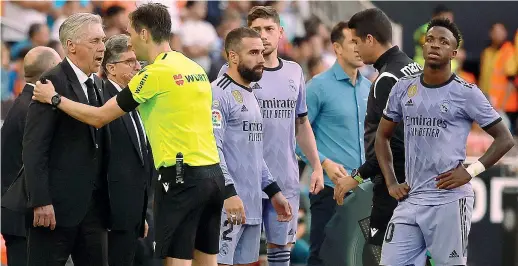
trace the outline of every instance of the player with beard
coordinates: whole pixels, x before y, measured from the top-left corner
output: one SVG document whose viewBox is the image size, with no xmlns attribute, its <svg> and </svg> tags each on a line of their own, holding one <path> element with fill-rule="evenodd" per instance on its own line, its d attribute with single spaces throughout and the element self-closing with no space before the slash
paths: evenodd
<svg viewBox="0 0 518 266">
<path fill-rule="evenodd" d="M 213 107 L 212 116 L 217 145 L 225 180 L 225 199 L 221 224 L 220 249 L 217 262 L 221 265 L 248 265 L 258 261 L 262 218 L 262 197 L 263 191 L 267 194 L 280 222 L 289 222 L 292 216 L 290 206 L 268 169 L 263 158 L 263 121 L 259 104 L 249 83 L 261 80 L 265 61 L 263 57 L 264 47 L 259 34 L 250 28 L 237 28 L 229 33 L 225 40 L 225 50 L 230 66 L 227 72 L 212 82 L 213 96 Z"/>
<path fill-rule="evenodd" d="M 433 19 L 428 26 L 423 49 L 425 57 L 424 73 L 402 78 L 397 82 L 391 92 L 378 129 L 375 142 L 375 152 L 389 191 L 390 195 L 399 201 L 387 228 L 382 249 L 381 265 L 424 265 L 426 254 L 427 248 L 437 265 L 467 265 L 467 246 L 474 201 L 474 194 L 470 180 L 496 163 L 515 145 L 512 136 L 500 117 L 476 85 L 468 83 L 451 72 L 451 61 L 455 58 L 461 39 L 460 32 L 455 24 L 446 19 Z M 465 169 L 463 165 L 466 158 L 466 140 L 474 121 L 495 139 L 485 154 Z M 406 170 L 406 183 L 399 184 L 394 171 L 390 139 L 400 121 L 404 126 Z"/>
<path fill-rule="evenodd" d="M 268 167 L 294 210 L 298 210 L 300 198 L 299 173 L 299 167 L 295 152 L 296 144 L 298 144 L 313 169 L 309 191 L 313 194 L 319 193 L 324 187 L 323 172 L 313 132 L 307 116 L 305 80 L 302 69 L 297 63 L 278 58 L 278 44 L 283 34 L 279 15 L 274 8 L 267 6 L 256 6 L 250 10 L 247 20 L 248 27 L 259 33 L 264 45 L 264 72 L 262 78 L 252 86 L 258 99 L 264 123 L 264 140 L 265 160 Z M 291 246 L 296 240 L 297 223 L 296 214 L 291 223 L 278 222 L 274 206 L 263 194 L 263 220 L 266 232 L 268 260 L 270 266 L 284 266 L 290 264 L 290 254 Z M 224 65 L 220 71 L 219 77 L 227 71 L 229 65 Z"/>
</svg>

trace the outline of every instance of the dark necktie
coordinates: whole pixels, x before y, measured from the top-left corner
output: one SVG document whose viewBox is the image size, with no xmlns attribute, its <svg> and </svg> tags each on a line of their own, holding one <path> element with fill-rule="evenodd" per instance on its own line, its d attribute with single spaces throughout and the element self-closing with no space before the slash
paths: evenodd
<svg viewBox="0 0 518 266">
<path fill-rule="evenodd" d="M 90 78 L 88 78 L 85 82 L 85 83 L 87 87 L 87 94 L 89 103 L 91 106 L 100 107 L 100 104 L 98 98 L 93 80 Z"/>
<path fill-rule="evenodd" d="M 97 93 L 97 90 L 93 81 L 90 77 L 85 82 L 85 83 L 87 87 L 87 92 L 89 104 L 92 106 L 99 107 L 101 106 L 99 101 L 99 97 Z M 94 129 L 95 134 L 95 141 L 99 146 L 100 137 L 100 133 L 98 129 Z"/>
<path fill-rule="evenodd" d="M 146 142 L 144 136 L 144 132 L 142 126 L 138 117 L 138 115 L 137 111 L 133 110 L 131 113 L 132 119 L 133 119 L 137 129 L 137 133 L 139 137 L 140 147 L 141 151 L 141 155 L 144 162 L 146 159 L 147 151 L 147 147 Z"/>
</svg>

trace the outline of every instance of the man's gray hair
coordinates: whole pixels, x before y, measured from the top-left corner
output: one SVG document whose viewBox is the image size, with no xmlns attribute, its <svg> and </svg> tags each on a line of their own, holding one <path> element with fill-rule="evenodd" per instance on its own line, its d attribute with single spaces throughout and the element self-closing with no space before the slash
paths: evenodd
<svg viewBox="0 0 518 266">
<path fill-rule="evenodd" d="M 106 65 L 109 63 L 117 62 L 120 58 L 121 54 L 129 51 L 131 47 L 130 40 L 129 36 L 123 34 L 119 34 L 110 37 L 105 43 L 106 50 L 104 56 L 102 64 L 103 69 L 107 72 Z"/>
<path fill-rule="evenodd" d="M 74 42 L 78 40 L 82 34 L 82 28 L 91 24 L 102 24 L 102 18 L 98 15 L 93 14 L 89 13 L 77 13 L 68 17 L 61 25 L 59 29 L 59 38 L 62 45 L 66 53 L 67 49 L 67 40 L 70 40 Z"/>
</svg>

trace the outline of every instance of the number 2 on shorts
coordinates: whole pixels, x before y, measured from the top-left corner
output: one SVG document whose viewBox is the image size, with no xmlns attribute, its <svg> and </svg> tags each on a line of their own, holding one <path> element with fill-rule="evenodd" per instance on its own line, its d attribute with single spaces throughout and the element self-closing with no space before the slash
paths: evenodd
<svg viewBox="0 0 518 266">
<path fill-rule="evenodd" d="M 231 223 L 227 220 L 225 220 L 223 226 L 225 227 L 229 225 L 229 228 L 222 232 L 222 240 L 225 241 L 232 241 L 232 238 L 227 236 L 233 231 L 233 224 Z"/>
</svg>

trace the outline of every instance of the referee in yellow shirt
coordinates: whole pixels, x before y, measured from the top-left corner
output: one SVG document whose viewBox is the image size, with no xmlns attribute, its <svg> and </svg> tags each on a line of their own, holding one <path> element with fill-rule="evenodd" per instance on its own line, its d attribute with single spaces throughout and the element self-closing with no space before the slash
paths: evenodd
<svg viewBox="0 0 518 266">
<path fill-rule="evenodd" d="M 190 265 L 190 260 L 194 259 L 195 265 L 217 266 L 216 255 L 219 249 L 219 230 L 224 197 L 224 178 L 219 165 L 219 158 L 212 125 L 212 91 L 207 75 L 200 66 L 180 53 L 171 50 L 169 43 L 171 28 L 171 18 L 165 6 L 154 3 L 142 5 L 130 14 L 130 22 L 128 29 L 137 58 L 152 63 L 140 71 L 118 95 L 99 108 L 72 101 L 56 93 L 50 80 L 47 84 L 37 83 L 34 99 L 50 104 L 71 116 L 85 123 L 99 128 L 128 112 L 138 108 L 150 142 L 156 166 L 161 176 L 159 184 L 156 188 L 155 197 L 156 244 L 155 251 L 158 257 L 165 259 L 164 264 L 169 266 Z"/>
</svg>

